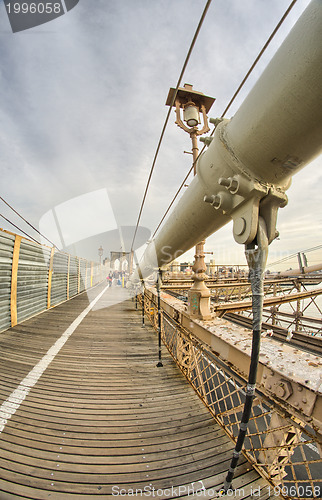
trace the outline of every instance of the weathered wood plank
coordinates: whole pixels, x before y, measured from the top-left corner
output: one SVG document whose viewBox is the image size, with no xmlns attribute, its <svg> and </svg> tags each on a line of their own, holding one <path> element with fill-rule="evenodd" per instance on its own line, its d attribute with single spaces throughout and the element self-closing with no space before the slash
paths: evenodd
<svg viewBox="0 0 322 500">
<path fill-rule="evenodd" d="M 206 488 L 220 488 L 230 462 L 233 445 L 193 391 L 164 349 L 163 356 L 164 368 L 156 368 L 158 350 L 156 334 L 149 326 L 142 328 L 140 314 L 135 311 L 134 304 L 122 289 L 108 289 L 100 300 L 96 309 L 89 312 L 43 373 L 16 411 L 8 420 L 0 436 L 0 498 L 4 500 L 15 498 L 66 500 L 91 499 L 95 497 L 114 498 L 112 487 L 118 485 L 128 491 L 134 488 L 144 488 L 151 484 L 157 489 L 168 489 L 202 481 Z M 101 289 L 95 289 L 74 299 L 10 329 L 0 336 L 0 365 L 3 382 L 0 389 L 0 401 L 4 401 L 55 343 Z M 235 484 L 245 487 L 244 495 L 237 498 L 249 498 L 257 484 L 263 488 L 262 499 L 266 498 L 265 483 L 243 458 L 238 469 Z M 164 495 L 157 498 L 188 498 L 183 488 L 177 496 Z"/>
</svg>

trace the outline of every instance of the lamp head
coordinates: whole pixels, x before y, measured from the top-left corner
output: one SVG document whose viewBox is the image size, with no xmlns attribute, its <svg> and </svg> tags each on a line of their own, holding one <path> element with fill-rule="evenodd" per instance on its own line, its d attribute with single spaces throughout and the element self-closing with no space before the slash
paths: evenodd
<svg viewBox="0 0 322 500">
<path fill-rule="evenodd" d="M 166 105 L 171 106 L 175 106 L 175 100 L 179 100 L 181 108 L 185 109 L 190 103 L 197 108 L 198 112 L 198 120 L 199 118 L 199 111 L 204 104 L 206 113 L 208 113 L 215 100 L 215 99 L 200 92 L 193 90 L 193 86 L 186 83 L 183 88 L 179 87 L 175 96 L 175 88 L 170 88 L 166 103 Z M 183 119 L 187 122 L 186 118 Z M 201 122 L 199 120 L 197 124 Z"/>
<path fill-rule="evenodd" d="M 190 101 L 184 105 L 183 106 L 183 116 L 184 120 L 190 128 L 191 127 L 196 127 L 200 122 L 199 107 L 195 105 L 195 103 L 191 101 Z"/>
</svg>

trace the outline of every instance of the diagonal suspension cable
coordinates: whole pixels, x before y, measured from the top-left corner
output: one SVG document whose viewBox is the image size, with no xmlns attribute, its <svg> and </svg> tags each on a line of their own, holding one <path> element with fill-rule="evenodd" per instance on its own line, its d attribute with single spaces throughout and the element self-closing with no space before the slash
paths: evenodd
<svg viewBox="0 0 322 500">
<path fill-rule="evenodd" d="M 133 250 L 134 244 L 143 209 L 152 176 L 158 155 L 160 148 L 173 106 L 177 93 L 178 89 L 180 85 L 194 47 L 203 23 L 212 0 L 208 0 L 205 7 L 199 22 L 184 63 L 173 95 L 165 121 L 156 150 L 147 182 L 140 209 L 132 242 L 131 247 L 131 253 Z"/>
<path fill-rule="evenodd" d="M 297 1 L 298 0 L 293 0 L 278 23 L 273 31 L 264 45 L 256 58 L 239 86 L 231 99 L 220 117 L 224 117 L 247 80 L 253 70 L 265 51 L 274 37 L 278 30 Z"/>
<path fill-rule="evenodd" d="M 35 242 L 39 244 L 40 244 L 37 240 L 24 231 L 7 218 L 2 214 L 0 212 L 0 217 L 1 217 L 14 227 L 24 234 L 29 238 Z"/>
<path fill-rule="evenodd" d="M 284 257 L 284 258 L 278 260 L 270 263 L 267 265 L 270 266 L 285 262 L 286 261 L 294 258 L 297 257 L 298 253 L 305 253 L 305 254 L 313 251 L 318 250 L 322 248 L 322 245 L 317 245 L 317 246 L 306 249 L 299 252 L 294 253 Z"/>
<path fill-rule="evenodd" d="M 41 236 L 44 238 L 52 245 L 56 248 L 58 247 L 50 240 L 45 236 L 34 226 L 27 220 L 17 211 L 2 197 L 0 196 L 1 201 L 2 201 L 15 213 L 26 223 L 35 231 Z M 33 238 L 23 231 L 22 232 L 30 237 L 35 241 L 38 243 L 38 241 Z M 6 219 L 8 222 L 17 228 L 17 226 L 16 226 L 11 222 Z M 5 218 L 4 216 L 1 217 Z M 21 229 L 18 228 L 20 231 Z"/>
<path fill-rule="evenodd" d="M 206 146 L 204 146 L 197 158 L 195 162 L 193 162 L 193 163 L 187 174 L 181 184 L 174 197 L 168 207 L 164 215 L 158 225 L 152 236 L 153 239 L 162 223 L 169 212 L 175 201 L 181 190 L 184 186 L 186 181 L 194 168 L 194 166 L 205 147 Z"/>
<path fill-rule="evenodd" d="M 223 118 L 231 106 L 250 75 L 270 43 L 280 27 L 295 4 L 298 0 L 293 0 L 276 26 L 256 58 L 248 71 L 234 94 L 221 115 L 221 118 Z M 170 210 L 182 189 L 186 181 L 193 169 L 199 158 L 206 148 L 206 145 L 204 145 L 199 154 L 196 160 L 191 167 L 183 181 L 178 190 L 175 194 L 167 209 L 152 236 L 153 239 L 156 234 Z M 215 126 L 211 132 L 210 136 L 214 136 L 213 135 L 217 126 Z"/>
</svg>

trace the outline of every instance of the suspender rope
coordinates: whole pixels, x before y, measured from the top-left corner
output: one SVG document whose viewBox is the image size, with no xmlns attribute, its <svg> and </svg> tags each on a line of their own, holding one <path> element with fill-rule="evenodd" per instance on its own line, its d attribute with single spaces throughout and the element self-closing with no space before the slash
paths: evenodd
<svg viewBox="0 0 322 500">
<path fill-rule="evenodd" d="M 267 260 L 268 250 L 268 240 L 267 236 L 266 225 L 263 219 L 259 217 L 257 236 L 253 243 L 245 246 L 245 253 L 249 269 L 249 279 L 251 284 L 252 294 L 253 328 L 251 359 L 248 380 L 246 391 L 246 397 L 237 440 L 228 472 L 222 489 L 219 493 L 224 494 L 231 489 L 232 482 L 246 435 L 252 407 L 255 392 L 257 371 L 259 358 L 262 320 L 263 302 L 263 291 L 264 273 Z M 255 248 L 255 240 L 257 244 L 257 248 Z"/>
</svg>

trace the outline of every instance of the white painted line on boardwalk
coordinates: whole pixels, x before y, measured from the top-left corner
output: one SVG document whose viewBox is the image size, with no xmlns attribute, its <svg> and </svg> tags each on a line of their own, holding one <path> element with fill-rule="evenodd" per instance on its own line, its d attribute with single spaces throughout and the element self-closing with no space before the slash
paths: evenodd
<svg viewBox="0 0 322 500">
<path fill-rule="evenodd" d="M 71 324 L 37 364 L 20 383 L 20 384 L 3 403 L 0 407 L 0 434 L 4 429 L 7 422 L 20 406 L 32 388 L 37 382 L 46 369 L 61 349 L 72 334 L 90 311 L 104 294 L 108 287 L 105 287 L 104 289 L 88 306 Z"/>
</svg>

